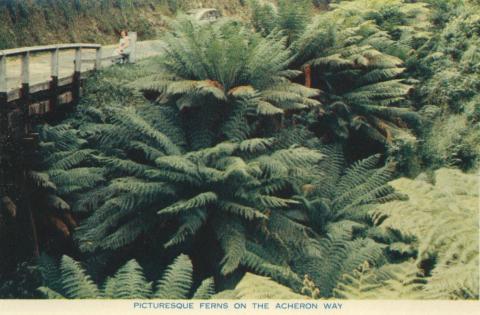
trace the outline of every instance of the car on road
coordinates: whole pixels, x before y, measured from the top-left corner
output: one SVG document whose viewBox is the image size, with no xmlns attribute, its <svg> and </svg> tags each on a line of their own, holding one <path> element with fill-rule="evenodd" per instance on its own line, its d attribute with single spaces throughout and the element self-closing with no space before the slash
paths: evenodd
<svg viewBox="0 0 480 315">
<path fill-rule="evenodd" d="M 212 22 L 217 20 L 222 16 L 220 12 L 217 9 L 213 8 L 202 8 L 198 9 L 194 9 L 189 11 L 187 11 L 187 16 L 188 15 L 199 21 L 206 22 Z"/>
</svg>

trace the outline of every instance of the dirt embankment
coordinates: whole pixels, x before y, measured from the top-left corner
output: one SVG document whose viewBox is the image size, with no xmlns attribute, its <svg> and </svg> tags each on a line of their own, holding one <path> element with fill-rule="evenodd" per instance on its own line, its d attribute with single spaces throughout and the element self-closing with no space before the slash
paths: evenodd
<svg viewBox="0 0 480 315">
<path fill-rule="evenodd" d="M 125 29 L 137 31 L 139 38 L 143 40 L 155 38 L 166 24 L 166 17 L 171 17 L 178 12 L 194 8 L 206 7 L 213 7 L 219 9 L 225 15 L 245 15 L 247 11 L 246 4 L 247 0 L 0 0 L 0 49 L 27 46 L 71 42 L 93 42 L 105 44 L 117 41 L 120 30 Z"/>
</svg>

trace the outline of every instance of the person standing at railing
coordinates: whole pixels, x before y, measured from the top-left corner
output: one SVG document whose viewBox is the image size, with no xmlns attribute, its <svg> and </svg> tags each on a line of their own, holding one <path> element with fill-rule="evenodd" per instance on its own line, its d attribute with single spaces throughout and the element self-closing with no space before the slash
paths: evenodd
<svg viewBox="0 0 480 315">
<path fill-rule="evenodd" d="M 115 55 L 119 55 L 123 58 L 120 59 L 120 63 L 126 63 L 130 53 L 131 53 L 130 42 L 127 31 L 123 30 L 121 32 L 121 36 L 118 47 L 114 52 Z"/>
</svg>

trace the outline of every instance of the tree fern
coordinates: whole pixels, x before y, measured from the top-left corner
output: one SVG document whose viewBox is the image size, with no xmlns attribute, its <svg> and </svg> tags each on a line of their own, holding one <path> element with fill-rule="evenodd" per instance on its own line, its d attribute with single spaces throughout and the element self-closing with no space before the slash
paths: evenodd
<svg viewBox="0 0 480 315">
<path fill-rule="evenodd" d="M 325 170 L 328 177 L 322 177 L 316 182 L 298 188 L 300 194 L 297 198 L 302 204 L 295 213 L 292 209 L 290 216 L 299 222 L 310 225 L 314 234 L 315 241 L 301 251 L 296 252 L 293 261 L 293 270 L 299 274 L 307 274 L 318 288 L 322 297 L 329 297 L 333 295 L 333 290 L 344 274 L 351 275 L 357 267 L 365 261 L 374 266 L 381 266 L 388 262 L 387 248 L 390 243 L 403 239 L 399 236 L 390 235 L 386 232 L 377 231 L 368 214 L 370 210 L 379 204 L 403 198 L 392 187 L 387 184 L 391 177 L 391 166 L 377 168 L 380 156 L 373 156 L 357 162 L 343 170 L 345 163 L 340 147 L 325 147 L 323 151 L 327 154 L 320 164 L 320 170 L 326 164 Z"/>
<path fill-rule="evenodd" d="M 210 25 L 199 25 L 194 21 L 183 19 L 174 25 L 175 32 L 168 34 L 166 53 L 157 67 L 159 74 L 138 81 L 132 85 L 143 89 L 159 91 L 162 99 L 173 101 L 180 110 L 186 111 L 185 123 L 196 126 L 195 132 L 188 132 L 191 144 L 195 149 L 208 147 L 222 140 L 244 140 L 253 130 L 249 127 L 248 120 L 252 120 L 258 115 L 278 115 L 289 109 L 300 109 L 318 106 L 319 102 L 311 98 L 317 95 L 318 91 L 290 82 L 290 71 L 286 71 L 292 53 L 285 46 L 285 39 L 276 31 L 264 38 L 231 23 L 217 23 Z M 154 86 L 149 82 L 156 82 Z"/>
<path fill-rule="evenodd" d="M 397 36 L 411 38 L 429 25 L 418 21 L 425 20 L 426 8 L 422 3 L 406 4 L 401 1 L 347 1 L 332 6 L 333 10 L 319 15 L 311 23 L 293 46 L 297 54 L 293 65 L 311 68 L 314 86 L 323 90 L 321 101 L 327 105 L 321 112 L 310 114 L 317 125 L 322 125 L 329 137 L 346 138 L 352 133 L 359 132 L 377 142 L 387 144 L 392 142 L 399 132 L 398 127 L 417 127 L 421 120 L 409 107 L 407 96 L 413 87 L 401 76 L 405 69 L 403 61 L 407 58 L 408 51 L 412 49 L 407 39 L 401 45 Z M 381 17 L 387 12 L 397 14 L 400 18 L 393 23 Z"/>
<path fill-rule="evenodd" d="M 240 268 L 247 268 L 299 289 L 301 285 L 300 277 L 294 273 L 288 264 L 288 257 L 293 257 L 289 250 L 279 256 L 279 249 L 286 250 L 285 244 L 293 242 L 290 233 L 295 232 L 295 239 L 308 246 L 303 230 L 308 230 L 280 213 L 299 202 L 290 199 L 292 193 L 285 195 L 283 191 L 293 190 L 293 183 L 300 184 L 313 181 L 318 175 L 316 165 L 324 156 L 316 150 L 298 146 L 278 147 L 276 138 L 258 138 L 233 142 L 222 142 L 210 147 L 198 150 L 188 148 L 187 141 L 169 142 L 177 148 L 173 151 L 163 140 L 165 126 L 157 125 L 142 107 L 136 108 L 112 110 L 111 106 L 101 107 L 102 121 L 79 114 L 83 122 L 73 130 L 107 122 L 114 128 L 106 130 L 99 127 L 94 133 L 76 133 L 77 137 L 83 138 L 82 147 L 96 148 L 93 156 L 67 169 L 52 169 L 48 172 L 53 176 L 61 194 L 73 202 L 73 209 L 89 215 L 75 232 L 75 240 L 83 252 L 107 253 L 124 247 L 152 234 L 152 240 L 163 243 L 165 247 L 182 246 L 195 242 L 204 230 L 212 230 L 214 237 L 212 245 L 220 242 L 223 258 L 210 262 L 222 276 L 227 276 Z M 188 267 L 181 260 L 177 268 L 186 282 L 180 282 L 168 275 L 156 287 L 156 296 L 167 298 L 174 291 L 185 297 L 190 293 Z M 83 176 L 80 172 L 100 176 L 94 191 L 86 192 L 88 185 L 76 190 L 61 189 L 75 183 L 76 176 L 69 178 L 69 174 Z M 128 291 L 121 291 L 122 286 L 115 284 L 116 277 L 109 284 L 101 287 L 120 295 L 132 294 Z M 124 121 L 133 122 L 139 126 L 134 134 L 127 128 Z M 165 116 L 178 114 L 178 110 L 159 112 Z M 135 286 L 143 282 L 138 279 L 128 285 Z M 138 116 L 120 120 L 123 115 Z M 155 158 L 151 158 L 152 148 L 157 152 Z M 82 182 L 88 183 L 91 178 L 87 177 Z M 68 152 L 69 148 L 56 149 Z M 163 233 L 156 233 L 161 228 Z"/>
<path fill-rule="evenodd" d="M 74 202 L 72 208 L 83 213 L 92 211 L 75 233 L 75 239 L 83 252 L 104 252 L 124 247 L 143 237 L 151 234 L 166 247 L 182 246 L 196 240 L 204 229 L 212 231 L 215 239 L 221 246 L 223 258 L 213 263 L 221 275 L 227 276 L 239 268 L 245 268 L 270 277 L 299 291 L 303 274 L 312 273 L 309 268 L 328 256 L 329 241 L 326 236 L 330 223 L 342 220 L 371 203 L 381 202 L 393 192 L 389 189 L 378 189 L 388 180 L 389 168 L 374 170 L 378 157 L 359 163 L 341 176 L 342 155 L 331 148 L 324 151 L 315 149 L 319 144 L 309 132 L 297 136 L 287 131 L 270 138 L 254 138 L 241 141 L 227 141 L 199 150 L 189 150 L 187 146 L 168 149 L 158 136 L 152 137 L 153 131 L 164 134 L 163 127 L 155 124 L 142 108 L 114 111 L 107 107 L 101 110 L 106 121 L 120 128 L 106 139 L 101 131 L 85 135 L 88 145 L 96 149 L 95 157 L 81 166 L 92 170 L 99 169 L 105 180 L 98 182 L 103 186 L 92 192 L 92 200 L 84 200 L 89 194 L 79 190 L 80 194 L 67 194 Z M 341 272 L 352 270 L 365 259 L 375 262 L 381 262 L 382 246 L 369 239 L 355 239 L 353 230 L 338 249 L 359 248 L 349 264 L 346 253 L 339 259 L 345 261 L 344 269 L 329 262 L 325 268 L 339 272 L 323 284 L 322 290 L 329 296 Z M 109 119 L 117 113 L 142 117 L 133 119 L 145 126 L 130 133 L 117 118 Z M 359 231 L 367 231 L 368 224 L 362 215 L 357 218 Z M 66 176 L 70 170 L 50 170 L 53 175 Z M 330 174 L 337 174 L 335 178 L 327 178 L 322 172 L 323 167 Z M 342 191 L 322 190 L 327 187 L 344 187 Z M 167 225 L 169 229 L 158 235 L 154 231 Z M 175 111 L 163 111 L 165 115 L 175 114 Z M 158 153 L 151 159 L 152 148 Z M 59 184 L 69 184 L 69 180 L 59 181 Z M 87 118 L 88 125 L 96 124 Z M 70 169 L 74 172 L 78 167 Z"/>
<path fill-rule="evenodd" d="M 383 245 L 368 238 L 360 238 L 354 239 L 353 237 L 339 236 L 337 232 L 318 239 L 319 244 L 316 250 L 310 252 L 310 255 L 296 256 L 293 269 L 299 274 L 308 274 L 314 283 L 320 290 L 320 296 L 325 297 L 331 297 L 334 289 L 338 282 L 344 274 L 348 275 L 352 273 L 363 261 L 367 261 L 374 265 L 381 265 L 385 263 L 386 259 Z"/>
<path fill-rule="evenodd" d="M 144 110 L 112 111 L 108 106 L 103 112 L 104 119 L 119 127 L 116 131 L 119 137 L 125 136 L 122 140 L 123 151 L 117 148 L 119 143 L 114 139 L 102 138 L 102 132 L 84 135 L 90 146 L 98 148 L 93 157 L 80 167 L 48 171 L 58 185 L 61 193 L 74 200 L 73 209 L 82 212 L 94 211 L 79 227 L 75 236 L 81 249 L 87 251 L 114 249 L 125 246 L 144 234 L 167 222 L 175 229 L 165 234 L 162 241 L 166 247 L 181 245 L 194 238 L 207 223 L 215 231 L 220 242 L 226 241 L 230 234 L 222 232 L 224 218 L 229 217 L 232 224 L 239 227 L 243 236 L 269 218 L 268 211 L 288 207 L 298 202 L 276 194 L 290 186 L 292 181 L 312 180 L 317 175 L 311 172 L 324 156 L 318 151 L 301 147 L 293 147 L 276 150 L 276 139 L 255 138 L 238 142 L 224 142 L 212 147 L 180 154 L 185 148 L 169 149 L 158 135 L 163 132 L 163 126 L 159 131 L 149 118 L 119 121 L 122 114 L 142 117 Z M 231 251 L 234 247 L 225 245 L 224 273 L 229 274 L 237 268 L 242 260 L 242 251 Z M 87 184 L 74 189 L 70 188 L 74 181 L 78 181 L 81 177 L 68 177 L 77 173 L 81 176 L 81 171 L 98 175 L 98 182 L 88 176 L 81 180 Z M 124 127 L 125 121 L 141 122 L 143 127 L 132 134 Z M 94 186 L 102 185 L 101 189 L 91 192 L 93 199 L 85 200 L 90 194 L 84 192 L 91 180 Z M 100 147 L 96 139 L 102 139 Z M 150 156 L 154 151 L 155 159 Z M 129 143 L 134 143 L 133 150 Z M 281 237 L 288 237 L 286 233 Z"/>
<path fill-rule="evenodd" d="M 380 156 L 376 155 L 356 162 L 346 169 L 341 168 L 345 164 L 340 147 L 325 147 L 326 157 L 320 164 L 320 170 L 326 169 L 328 177 L 322 177 L 309 186 L 303 186 L 298 190 L 304 195 L 297 198 L 303 203 L 303 208 L 306 214 L 312 222 L 316 222 L 320 224 L 313 227 L 319 231 L 325 231 L 325 223 L 330 222 L 337 222 L 343 220 L 352 220 L 364 224 L 371 224 L 366 212 L 374 205 L 404 198 L 404 196 L 396 192 L 388 183 L 392 177 L 393 165 L 387 165 L 381 168 L 377 168 Z"/>
</svg>

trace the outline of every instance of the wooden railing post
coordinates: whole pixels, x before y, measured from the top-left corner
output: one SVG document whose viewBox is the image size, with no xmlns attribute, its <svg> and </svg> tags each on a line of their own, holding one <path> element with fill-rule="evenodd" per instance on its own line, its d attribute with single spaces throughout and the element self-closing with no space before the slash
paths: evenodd
<svg viewBox="0 0 480 315">
<path fill-rule="evenodd" d="M 99 70 L 101 69 L 102 57 L 102 47 L 100 47 L 96 49 L 96 55 L 94 67 L 95 70 Z"/>
<path fill-rule="evenodd" d="M 30 200 L 27 198 L 31 195 L 29 179 L 27 177 L 27 172 L 31 169 L 34 147 L 35 147 L 30 117 L 30 52 L 26 51 L 21 54 L 21 83 L 22 83 L 20 104 L 22 112 L 24 128 L 23 133 L 20 152 L 18 157 L 19 163 L 19 171 L 20 191 L 23 196 L 22 201 L 23 206 L 21 207 L 23 210 L 21 215 L 28 222 L 30 231 L 29 237 L 31 242 L 32 255 L 37 258 L 39 253 L 38 245 L 38 241 L 35 222 L 33 216 Z"/>
<path fill-rule="evenodd" d="M 29 67 L 30 61 L 30 53 L 28 52 L 26 52 L 21 55 L 21 81 L 22 85 L 24 84 L 28 84 L 29 86 L 30 80 L 30 71 Z"/>
<path fill-rule="evenodd" d="M 7 74 L 6 59 L 7 57 L 3 55 L 0 55 L 0 93 L 6 93 L 7 91 Z"/>
<path fill-rule="evenodd" d="M 74 72 L 73 79 L 73 88 L 72 95 L 74 104 L 75 103 L 77 103 L 80 97 L 81 72 L 81 67 L 82 63 L 81 56 L 81 48 L 77 47 L 75 50 Z"/>
<path fill-rule="evenodd" d="M 58 92 L 59 70 L 59 49 L 57 48 L 51 52 L 51 71 L 50 92 L 51 94 L 49 107 L 49 112 L 53 114 L 55 111 L 58 104 Z"/>
<path fill-rule="evenodd" d="M 26 250 L 29 250 L 29 254 L 36 258 L 39 256 L 39 244 L 37 230 L 37 226 L 33 210 L 33 204 L 31 199 L 30 199 L 33 193 L 31 180 L 28 175 L 29 171 L 33 169 L 33 161 L 36 155 L 35 152 L 38 145 L 38 134 L 30 133 L 22 139 L 22 148 L 19 159 L 22 162 L 18 168 L 20 181 L 21 205 L 22 212 L 20 216 L 22 220 L 28 227 L 29 231 L 23 231 L 22 235 L 28 238 L 30 247 Z"/>
<path fill-rule="evenodd" d="M 51 54 L 51 75 L 52 79 L 54 77 L 58 78 L 59 74 L 59 50 L 58 48 L 54 50 L 53 50 Z"/>
<path fill-rule="evenodd" d="M 31 129 L 29 116 L 30 94 L 30 71 L 29 67 L 30 63 L 30 54 L 28 51 L 21 54 L 21 85 L 22 83 L 21 92 L 21 109 L 23 113 L 24 134 L 26 135 L 30 133 Z"/>
<path fill-rule="evenodd" d="M 75 50 L 75 67 L 74 71 L 77 72 L 81 72 L 82 61 L 81 57 L 81 53 L 82 51 L 80 47 L 77 47 Z"/>
<path fill-rule="evenodd" d="M 0 141 L 1 141 L 3 137 L 6 137 L 8 130 L 8 112 L 7 108 L 8 98 L 7 75 L 6 59 L 7 57 L 3 55 L 0 55 Z M 1 147 L 2 143 L 0 143 Z"/>
</svg>

